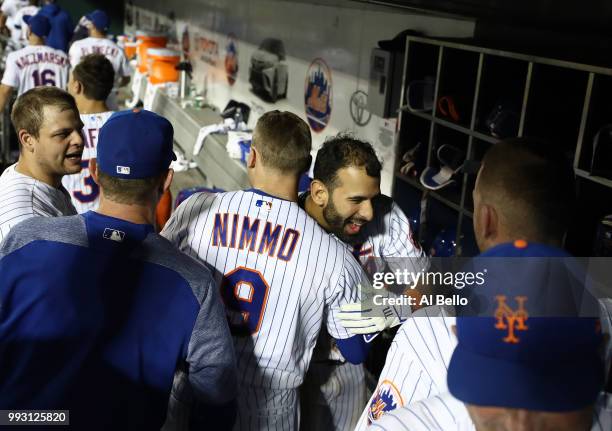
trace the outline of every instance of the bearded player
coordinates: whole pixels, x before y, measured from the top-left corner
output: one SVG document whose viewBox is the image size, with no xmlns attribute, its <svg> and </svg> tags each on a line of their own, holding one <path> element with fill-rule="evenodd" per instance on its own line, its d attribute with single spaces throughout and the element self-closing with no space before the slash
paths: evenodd
<svg viewBox="0 0 612 431">
<path fill-rule="evenodd" d="M 388 197 L 380 193 L 380 175 L 382 166 L 370 144 L 347 135 L 339 135 L 326 141 L 318 153 L 314 168 L 314 179 L 308 192 L 300 196 L 301 205 L 327 231 L 351 246 L 355 255 L 368 272 L 397 269 L 418 272 L 428 267 L 428 258 L 414 241 L 408 220 L 400 208 Z M 335 346 L 334 340 L 322 331 L 315 352 L 301 395 L 301 404 L 304 429 L 353 430 L 368 399 L 363 364 L 355 365 L 346 361 Z M 379 325 L 378 331 L 393 324 L 399 324 L 399 320 L 386 321 L 380 317 L 378 323 L 372 321 L 348 322 L 349 324 L 364 323 Z M 409 309 L 397 313 L 404 316 L 411 314 Z"/>
</svg>

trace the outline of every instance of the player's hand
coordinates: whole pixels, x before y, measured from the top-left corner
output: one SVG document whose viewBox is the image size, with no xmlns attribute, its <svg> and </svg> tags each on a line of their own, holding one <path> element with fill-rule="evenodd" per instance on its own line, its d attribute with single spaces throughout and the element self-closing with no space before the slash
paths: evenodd
<svg viewBox="0 0 612 431">
<path fill-rule="evenodd" d="M 401 323 L 400 317 L 395 309 L 390 306 L 371 306 L 365 303 L 358 302 L 346 304 L 341 306 L 341 312 L 337 314 L 341 324 L 350 332 L 355 335 L 376 333 L 388 328 L 396 326 Z"/>
</svg>

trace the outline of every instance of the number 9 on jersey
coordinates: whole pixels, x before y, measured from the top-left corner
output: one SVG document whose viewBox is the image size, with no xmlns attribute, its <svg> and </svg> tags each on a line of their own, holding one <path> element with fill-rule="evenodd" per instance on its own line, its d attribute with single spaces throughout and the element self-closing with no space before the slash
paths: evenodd
<svg viewBox="0 0 612 431">
<path fill-rule="evenodd" d="M 256 334 L 259 330 L 262 322 L 268 295 L 269 286 L 259 271 L 243 267 L 238 267 L 224 276 L 221 286 L 221 293 L 226 309 L 230 328 L 233 335 L 240 336 L 246 336 Z"/>
</svg>

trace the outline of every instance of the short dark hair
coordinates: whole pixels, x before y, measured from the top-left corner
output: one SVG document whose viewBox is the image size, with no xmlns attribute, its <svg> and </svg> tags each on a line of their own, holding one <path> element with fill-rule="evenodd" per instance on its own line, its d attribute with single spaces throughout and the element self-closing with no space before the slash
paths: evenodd
<svg viewBox="0 0 612 431">
<path fill-rule="evenodd" d="M 37 138 L 44 121 L 44 106 L 53 106 L 57 107 L 62 111 L 71 109 L 76 113 L 77 117 L 79 112 L 74 98 L 67 92 L 56 87 L 48 86 L 41 86 L 29 90 L 19 96 L 13 106 L 11 113 L 11 121 L 17 133 L 21 130 L 25 130 L 31 135 Z"/>
<path fill-rule="evenodd" d="M 343 168 L 350 167 L 364 167 L 368 176 L 379 178 L 381 175 L 382 165 L 376 154 L 374 149 L 371 144 L 365 141 L 357 139 L 349 134 L 339 134 L 326 140 L 318 151 L 315 162 L 313 175 L 315 179 L 321 181 L 327 188 L 332 189 L 337 186 L 338 171 Z"/>
<path fill-rule="evenodd" d="M 513 230 L 535 240 L 545 241 L 562 239 L 570 223 L 576 202 L 574 173 L 570 163 L 563 153 L 556 148 L 541 140 L 532 138 L 512 138 L 493 145 L 485 155 L 483 159 L 478 186 L 481 195 L 485 201 L 496 202 L 504 213 Z"/>
<path fill-rule="evenodd" d="M 114 85 L 115 72 L 111 63 L 106 57 L 100 54 L 90 54 L 83 57 L 79 63 L 74 68 L 72 72 L 74 80 L 80 82 L 83 87 L 85 97 L 92 100 L 103 101 L 107 99 Z"/>
<path fill-rule="evenodd" d="M 254 130 L 252 144 L 261 155 L 263 164 L 268 167 L 286 173 L 300 174 L 310 169 L 312 141 L 309 126 L 299 117 L 291 112 L 274 110 L 264 113 L 259 119 Z"/>
<path fill-rule="evenodd" d="M 99 170 L 98 175 L 99 184 L 103 190 L 106 198 L 117 203 L 128 204 L 149 205 L 161 183 L 161 175 L 140 179 L 134 179 L 118 178 L 107 174 Z"/>
</svg>

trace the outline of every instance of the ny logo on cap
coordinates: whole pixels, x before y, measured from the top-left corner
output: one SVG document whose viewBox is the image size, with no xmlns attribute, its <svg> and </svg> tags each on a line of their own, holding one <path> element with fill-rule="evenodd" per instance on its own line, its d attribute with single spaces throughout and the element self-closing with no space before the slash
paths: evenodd
<svg viewBox="0 0 612 431">
<path fill-rule="evenodd" d="M 130 174 L 130 167 L 121 166 L 117 166 L 116 169 L 117 174 L 128 175 Z"/>
<path fill-rule="evenodd" d="M 524 305 L 527 300 L 527 296 L 518 296 L 514 298 L 518 304 L 518 310 L 515 311 L 506 304 L 506 296 L 502 295 L 498 295 L 496 298 L 498 305 L 497 309 L 495 311 L 495 317 L 497 321 L 494 328 L 501 330 L 507 330 L 507 336 L 503 338 L 503 342 L 515 344 L 521 340 L 515 335 L 515 331 L 524 331 L 529 328 L 524 324 L 528 318 L 528 314 L 524 307 Z"/>
</svg>

